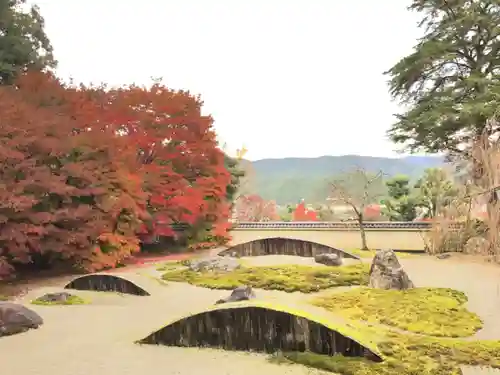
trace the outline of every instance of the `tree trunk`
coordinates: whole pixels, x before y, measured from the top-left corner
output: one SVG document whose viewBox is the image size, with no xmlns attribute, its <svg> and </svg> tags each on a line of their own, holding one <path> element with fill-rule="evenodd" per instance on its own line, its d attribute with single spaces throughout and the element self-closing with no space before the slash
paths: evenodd
<svg viewBox="0 0 500 375">
<path fill-rule="evenodd" d="M 366 235 L 364 225 L 363 215 L 358 215 L 358 220 L 360 231 L 361 239 L 362 247 L 361 245 L 361 250 L 369 250 L 369 249 L 367 245 Z"/>
</svg>

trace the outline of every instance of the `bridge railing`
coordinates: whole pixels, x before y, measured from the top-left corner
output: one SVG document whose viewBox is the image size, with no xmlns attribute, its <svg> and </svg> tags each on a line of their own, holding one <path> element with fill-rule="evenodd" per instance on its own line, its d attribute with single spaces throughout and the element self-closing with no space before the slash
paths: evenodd
<svg viewBox="0 0 500 375">
<path fill-rule="evenodd" d="M 236 222 L 232 223 L 232 228 L 236 230 L 286 230 L 309 229 L 313 230 L 317 229 L 328 230 L 359 230 L 359 223 L 355 222 L 286 222 L 271 221 L 267 222 Z M 381 230 L 398 230 L 419 230 L 426 231 L 431 229 L 433 223 L 427 222 L 366 222 L 362 224 L 365 229 L 372 230 L 380 229 Z M 454 229 L 457 230 L 463 227 L 462 223 L 457 222 L 455 223 L 450 223 L 450 229 Z M 188 226 L 181 224 L 174 224 L 173 227 L 176 230 L 183 230 Z"/>
</svg>

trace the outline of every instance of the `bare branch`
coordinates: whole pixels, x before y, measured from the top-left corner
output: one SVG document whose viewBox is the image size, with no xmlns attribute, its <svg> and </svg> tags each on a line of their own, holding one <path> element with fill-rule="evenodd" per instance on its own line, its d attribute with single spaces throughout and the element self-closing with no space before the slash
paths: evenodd
<svg viewBox="0 0 500 375">
<path fill-rule="evenodd" d="M 383 194 L 380 190 L 381 181 L 384 174 L 381 170 L 375 174 L 369 174 L 362 167 L 357 167 L 345 174 L 342 178 L 338 178 L 330 183 L 331 194 L 329 200 L 335 202 L 340 202 L 351 207 L 358 217 L 362 216 L 365 207 L 370 204 L 378 200 Z"/>
</svg>

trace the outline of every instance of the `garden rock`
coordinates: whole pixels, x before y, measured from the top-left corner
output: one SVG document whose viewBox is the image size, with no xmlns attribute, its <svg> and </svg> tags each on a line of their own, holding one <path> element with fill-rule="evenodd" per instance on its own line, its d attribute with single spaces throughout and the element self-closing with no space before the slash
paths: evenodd
<svg viewBox="0 0 500 375">
<path fill-rule="evenodd" d="M 238 260 L 234 258 L 230 257 L 213 256 L 205 258 L 191 260 L 188 266 L 191 271 L 199 272 L 206 271 L 219 271 L 230 272 L 236 269 L 240 268 L 240 264 Z"/>
<path fill-rule="evenodd" d="M 378 251 L 373 259 L 369 274 L 370 277 L 369 282 L 370 287 L 378 289 L 389 289 L 402 290 L 414 288 L 414 285 L 401 265 L 394 251 L 389 249 L 384 249 Z"/>
<path fill-rule="evenodd" d="M 342 259 L 339 255 L 331 253 L 321 253 L 323 254 L 318 254 L 314 256 L 314 258 L 315 262 L 329 266 L 338 266 L 342 265 Z"/>
<path fill-rule="evenodd" d="M 37 301 L 51 303 L 64 303 L 69 299 L 75 296 L 67 292 L 58 292 L 56 293 L 49 293 L 37 298 Z"/>
<path fill-rule="evenodd" d="M 34 311 L 22 305 L 10 302 L 0 302 L 0 337 L 24 332 L 30 329 L 36 329 L 43 324 L 43 319 Z"/>
<path fill-rule="evenodd" d="M 443 253 L 436 255 L 436 258 L 439 259 L 447 259 L 451 257 L 453 255 L 450 253 Z"/>
<path fill-rule="evenodd" d="M 251 286 L 242 286 L 236 288 L 232 291 L 231 295 L 223 299 L 218 300 L 215 304 L 219 304 L 231 302 L 235 302 L 248 300 L 256 298 L 256 296 Z"/>
</svg>

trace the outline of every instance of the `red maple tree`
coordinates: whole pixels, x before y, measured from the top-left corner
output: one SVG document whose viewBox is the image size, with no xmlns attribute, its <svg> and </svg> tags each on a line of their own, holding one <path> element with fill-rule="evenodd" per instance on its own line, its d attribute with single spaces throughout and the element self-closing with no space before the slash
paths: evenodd
<svg viewBox="0 0 500 375">
<path fill-rule="evenodd" d="M 33 263 L 37 259 L 65 261 L 85 270 L 95 270 L 114 266 L 139 249 L 138 233 L 151 232 L 158 235 L 173 235 L 171 224 L 181 222 L 204 227 L 211 241 L 226 241 L 230 206 L 226 198 L 226 189 L 231 176 L 224 166 L 224 155 L 216 143 L 212 118 L 201 114 L 202 101 L 188 93 L 173 91 L 158 83 L 149 88 L 133 86 L 110 90 L 100 87 L 68 87 L 50 74 L 30 73 L 21 77 L 15 87 L 0 87 L 0 162 L 2 166 L 0 192 L 0 276 L 11 273 L 16 265 Z"/>
<path fill-rule="evenodd" d="M 148 205 L 153 218 L 149 227 L 156 235 L 169 236 L 174 235 L 171 223 L 186 223 L 192 225 L 202 222 L 211 224 L 207 235 L 215 237 L 227 237 L 228 220 L 230 212 L 230 206 L 226 200 L 226 187 L 231 181 L 231 177 L 224 164 L 224 154 L 217 146 L 216 135 L 213 129 L 213 119 L 201 113 L 202 103 L 199 97 L 194 97 L 188 92 L 170 90 L 158 82 L 150 88 L 132 86 L 110 91 L 107 98 L 111 111 L 120 115 L 115 123 L 116 130 L 135 144 L 144 175 L 144 189 L 149 195 Z"/>
<path fill-rule="evenodd" d="M 109 132 L 100 132 L 97 137 L 94 131 L 88 131 L 95 119 L 85 116 L 88 108 L 82 105 L 84 92 L 80 90 L 68 90 L 53 76 L 46 74 L 30 74 L 21 78 L 16 87 L 0 87 L 0 162 L 2 166 L 0 196 L 0 241 L 2 269 L 4 274 L 12 270 L 12 265 L 32 262 L 35 256 L 70 262 L 83 269 L 92 270 L 114 265 L 139 247 L 135 233 L 138 223 L 145 214 L 141 178 L 132 167 L 128 143 Z"/>
</svg>

